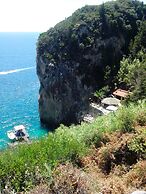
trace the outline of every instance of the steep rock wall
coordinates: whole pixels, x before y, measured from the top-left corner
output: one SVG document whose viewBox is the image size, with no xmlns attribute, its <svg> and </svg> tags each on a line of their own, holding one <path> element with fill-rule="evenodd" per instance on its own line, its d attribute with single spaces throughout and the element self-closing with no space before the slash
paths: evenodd
<svg viewBox="0 0 146 194">
<path fill-rule="evenodd" d="M 138 30 L 139 21 L 143 18 L 143 7 L 141 11 L 137 10 L 136 6 L 142 6 L 142 3 L 125 0 L 124 4 L 120 1 L 108 3 L 101 6 L 87 6 L 77 11 L 70 17 L 49 30 L 45 33 L 41 34 L 38 41 L 37 50 L 37 72 L 40 82 L 39 110 L 41 121 L 49 126 L 55 127 L 62 123 L 69 124 L 81 121 L 81 115 L 88 110 L 89 104 L 89 97 L 91 97 L 94 91 L 106 85 L 112 86 L 119 67 L 119 63 L 123 55 L 128 53 L 128 47 L 130 42 L 136 34 Z"/>
</svg>

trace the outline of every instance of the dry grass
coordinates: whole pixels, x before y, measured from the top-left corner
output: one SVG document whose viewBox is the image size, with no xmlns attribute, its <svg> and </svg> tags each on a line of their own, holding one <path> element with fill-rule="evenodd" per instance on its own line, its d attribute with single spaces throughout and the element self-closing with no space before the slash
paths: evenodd
<svg viewBox="0 0 146 194">
<path fill-rule="evenodd" d="M 28 193 L 31 194 L 40 194 L 38 193 L 45 194 L 94 194 L 97 189 L 97 187 L 95 190 L 94 184 L 91 179 L 92 178 L 88 176 L 87 173 L 82 170 L 75 167 L 70 163 L 64 163 L 66 164 L 59 165 L 53 172 L 52 177 L 52 181 L 48 187 L 46 184 L 36 187 L 32 192 Z"/>
<path fill-rule="evenodd" d="M 41 185 L 34 190 L 30 194 L 40 194 L 38 193 L 47 194 L 100 194 L 98 193 L 107 194 L 127 194 L 131 193 L 137 189 L 146 190 L 146 162 L 142 155 L 135 151 L 130 149 L 129 144 L 136 138 L 140 136 L 145 137 L 145 126 L 141 127 L 136 127 L 134 132 L 130 133 L 113 132 L 112 134 L 105 133 L 101 142 L 100 147 L 97 148 L 93 145 L 89 154 L 89 155 L 78 159 L 73 165 L 69 162 L 62 164 L 55 168 L 52 174 L 52 181 L 49 186 Z"/>
</svg>

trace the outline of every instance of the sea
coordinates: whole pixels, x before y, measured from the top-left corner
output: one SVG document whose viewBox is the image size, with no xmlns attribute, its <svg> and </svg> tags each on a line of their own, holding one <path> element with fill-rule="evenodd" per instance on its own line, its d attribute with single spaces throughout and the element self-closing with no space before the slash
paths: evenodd
<svg viewBox="0 0 146 194">
<path fill-rule="evenodd" d="M 36 45 L 39 33 L 17 33 L 1 32 L 0 35 L 0 151 L 8 147 L 9 143 L 11 143 L 7 136 L 7 131 L 11 130 L 14 126 L 23 124 L 25 126 L 30 137 L 30 139 L 36 139 L 41 138 L 48 134 L 48 129 L 42 127 L 40 124 L 38 109 L 39 80 L 36 74 Z"/>
</svg>

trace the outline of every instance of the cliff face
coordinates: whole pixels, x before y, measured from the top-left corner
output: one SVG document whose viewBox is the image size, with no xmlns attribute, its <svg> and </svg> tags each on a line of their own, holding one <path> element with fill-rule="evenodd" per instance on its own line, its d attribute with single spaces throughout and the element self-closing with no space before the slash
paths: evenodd
<svg viewBox="0 0 146 194">
<path fill-rule="evenodd" d="M 82 113 L 88 110 L 88 102 L 94 91 L 106 85 L 112 86 L 115 77 L 119 68 L 119 63 L 123 55 L 128 53 L 128 47 L 130 42 L 134 37 L 138 31 L 138 27 L 146 11 L 142 3 L 125 0 L 124 2 L 119 0 L 120 1 L 107 3 L 101 6 L 88 6 L 76 11 L 73 15 L 45 33 L 41 34 L 38 41 L 37 50 L 37 72 L 40 82 L 39 112 L 41 121 L 49 126 L 57 127 L 60 123 L 69 124 L 80 121 Z"/>
<path fill-rule="evenodd" d="M 122 55 L 121 49 L 125 42 L 123 39 L 119 39 L 115 37 L 111 37 L 105 41 L 99 40 L 95 43 L 95 47 L 90 49 L 89 53 L 82 54 L 82 58 L 78 61 L 66 61 L 64 62 L 60 61 L 56 63 L 48 62 L 44 61 L 44 57 L 38 56 L 37 62 L 38 66 L 37 67 L 37 71 L 40 81 L 41 85 L 40 90 L 39 105 L 40 117 L 42 122 L 54 127 L 61 123 L 69 124 L 79 121 L 83 112 L 88 110 L 88 100 L 91 95 L 102 81 L 104 76 L 102 70 L 102 61 L 101 53 L 98 51 L 100 46 L 110 50 L 111 49 L 113 50 L 110 54 L 111 59 L 114 56 L 118 58 Z M 112 45 L 112 48 L 109 46 Z"/>
<path fill-rule="evenodd" d="M 55 64 L 50 63 L 46 65 L 40 57 L 38 60 L 38 64 L 40 64 L 37 69 L 41 84 L 40 91 L 39 103 L 40 117 L 42 122 L 47 124 L 52 127 L 56 127 L 58 124 L 62 123 L 69 124 L 73 122 L 77 122 L 81 116 L 81 111 L 87 109 L 88 101 L 88 95 L 87 88 L 86 86 L 82 84 L 80 76 L 76 76 L 75 67 L 76 69 L 76 64 L 72 64 L 72 68 L 67 65 L 66 63 L 54 65 Z M 85 104 L 82 103 L 85 102 Z"/>
</svg>

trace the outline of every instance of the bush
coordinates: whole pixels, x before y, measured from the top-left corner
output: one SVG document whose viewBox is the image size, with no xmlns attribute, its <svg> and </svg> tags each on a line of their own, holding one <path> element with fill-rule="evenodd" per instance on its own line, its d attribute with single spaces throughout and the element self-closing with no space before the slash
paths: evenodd
<svg viewBox="0 0 146 194">
<path fill-rule="evenodd" d="M 103 171 L 102 172 L 109 174 L 111 170 L 111 160 L 112 162 L 111 156 L 112 158 L 111 153 L 111 149 L 110 151 L 107 147 L 103 147 L 103 149 L 102 147 L 98 153 L 98 164 L 99 168 Z"/>
<path fill-rule="evenodd" d="M 13 150 L 8 150 L 2 153 L 0 157 L 0 176 L 1 184 L 3 188 L 7 185 L 12 188 L 16 191 L 22 191 L 28 189 L 34 185 L 38 184 L 39 180 L 48 180 L 50 177 L 50 172 L 52 168 L 56 166 L 60 162 L 68 160 L 75 160 L 76 157 L 85 154 L 86 150 L 85 144 L 81 143 L 71 134 L 65 129 L 58 129 L 54 134 L 50 133 L 47 137 L 39 141 L 34 142 L 30 145 L 23 145 L 19 146 Z"/>
<path fill-rule="evenodd" d="M 146 161 L 141 161 L 137 163 L 129 173 L 125 176 L 126 180 L 125 182 L 126 186 L 134 186 L 134 187 L 143 189 L 144 188 L 145 190 L 145 185 L 146 175 L 145 171 L 146 173 Z"/>
<path fill-rule="evenodd" d="M 137 109 L 137 113 L 139 114 L 136 114 L 136 118 L 135 119 L 137 123 L 138 124 L 142 126 L 146 125 L 146 107 L 145 109 L 146 105 L 146 101 L 139 101 L 138 104 Z"/>
<path fill-rule="evenodd" d="M 88 179 L 88 176 L 79 169 L 78 169 L 69 163 L 66 163 L 66 164 L 58 166 L 53 172 L 53 180 L 50 186 L 51 193 L 67 193 L 71 194 L 75 193 L 82 194 L 90 194 L 90 192 L 92 188 L 89 187 L 91 187 L 90 182 Z"/>
<path fill-rule="evenodd" d="M 117 112 L 117 120 L 119 124 L 119 127 L 118 128 L 123 132 L 130 132 L 134 130 L 135 124 L 135 112 L 133 112 L 133 108 L 132 110 L 130 106 L 129 107 L 121 108 L 120 111 Z"/>
<path fill-rule="evenodd" d="M 140 157 L 144 159 L 146 159 L 146 136 L 145 134 L 142 134 L 138 135 L 130 142 L 128 146 L 130 150 L 136 152 L 139 156 Z"/>
</svg>

